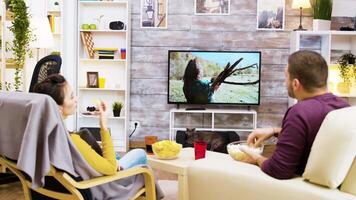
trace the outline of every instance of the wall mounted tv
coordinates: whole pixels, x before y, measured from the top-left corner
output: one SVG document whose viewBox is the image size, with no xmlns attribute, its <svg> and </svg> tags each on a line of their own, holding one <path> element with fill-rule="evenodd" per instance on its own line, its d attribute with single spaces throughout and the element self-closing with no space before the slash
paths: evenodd
<svg viewBox="0 0 356 200">
<path fill-rule="evenodd" d="M 198 51 L 176 50 L 169 50 L 168 55 L 168 103 L 175 104 L 221 104 L 244 105 L 260 105 L 260 88 L 261 66 L 261 52 L 255 51 Z"/>
</svg>

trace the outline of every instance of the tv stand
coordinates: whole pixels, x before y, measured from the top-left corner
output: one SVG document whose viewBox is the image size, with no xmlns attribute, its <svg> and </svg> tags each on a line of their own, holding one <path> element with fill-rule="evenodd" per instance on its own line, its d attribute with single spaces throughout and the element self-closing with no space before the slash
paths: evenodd
<svg viewBox="0 0 356 200">
<path fill-rule="evenodd" d="M 206 110 L 206 108 L 201 108 L 197 107 L 193 108 L 195 107 L 191 108 L 186 108 L 185 110 L 189 111 L 190 110 Z"/>
<path fill-rule="evenodd" d="M 237 110 L 229 109 L 207 109 L 201 110 L 201 108 L 198 110 L 194 108 L 190 108 L 186 109 L 174 109 L 170 110 L 170 140 L 175 140 L 176 136 L 176 132 L 179 130 L 184 131 L 188 128 L 195 128 L 196 131 L 233 131 L 237 132 L 242 139 L 246 139 L 247 135 L 253 131 L 257 126 L 257 112 L 252 109 Z"/>
</svg>

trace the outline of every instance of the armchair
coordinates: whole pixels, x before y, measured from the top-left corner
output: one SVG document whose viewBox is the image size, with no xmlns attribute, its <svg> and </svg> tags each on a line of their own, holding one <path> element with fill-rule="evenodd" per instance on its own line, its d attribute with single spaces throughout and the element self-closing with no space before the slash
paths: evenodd
<svg viewBox="0 0 356 200">
<path fill-rule="evenodd" d="M 71 199 L 80 200 L 85 199 L 79 190 L 88 188 L 95 199 L 106 199 L 110 198 L 115 199 L 119 195 L 121 200 L 129 198 L 133 199 L 142 198 L 150 200 L 156 200 L 156 188 L 154 179 L 152 173 L 149 169 L 141 167 L 137 167 L 117 172 L 115 175 L 108 176 L 104 176 L 98 173 L 88 165 L 69 138 L 69 134 L 65 127 L 58 110 L 57 104 L 48 96 L 40 94 L 30 93 L 14 93 L 2 92 L 0 95 L 0 164 L 4 166 L 14 173 L 20 179 L 24 192 L 26 200 L 31 199 L 30 193 L 30 189 L 49 197 L 57 199 Z M 62 192 L 54 191 L 44 188 L 45 184 L 45 176 L 50 176 L 57 180 L 68 192 Z M 78 181 L 73 177 L 80 177 L 83 181 Z"/>
<path fill-rule="evenodd" d="M 65 172 L 56 169 L 55 167 L 51 166 L 50 171 L 46 176 L 51 176 L 55 178 L 58 182 L 64 186 L 68 192 L 60 192 L 51 190 L 41 187 L 33 190 L 39 193 L 48 197 L 56 199 L 71 200 L 84 200 L 84 199 L 79 189 L 86 189 L 128 177 L 139 174 L 144 174 L 145 186 L 141 189 L 140 189 L 132 199 L 133 200 L 140 198 L 150 200 L 155 200 L 155 187 L 154 178 L 152 172 L 146 168 L 138 167 L 133 168 L 119 172 L 115 175 L 98 177 L 89 180 L 79 181 L 74 180 L 70 175 Z M 21 182 L 22 186 L 24 192 L 25 200 L 31 200 L 31 195 L 30 191 L 32 183 L 26 177 L 16 165 L 16 163 L 10 160 L 3 156 L 4 157 L 0 157 L 0 162 L 3 166 L 7 168 L 19 178 Z M 144 195 L 145 197 L 141 196 Z"/>
<path fill-rule="evenodd" d="M 188 174 L 189 196 L 189 200 L 213 200 L 217 199 L 232 200 L 236 199 L 261 200 L 286 200 L 302 200 L 306 199 L 319 200 L 356 200 L 356 125 L 354 119 L 356 115 L 356 107 L 350 107 L 330 112 L 324 120 L 315 140 L 309 157 L 305 171 L 302 177 L 297 177 L 287 180 L 278 180 L 262 172 L 258 166 L 235 161 L 227 155 L 215 153 L 212 157 L 198 160 L 188 167 Z"/>
<path fill-rule="evenodd" d="M 60 56 L 56 55 L 50 55 L 46 56 L 39 61 L 37 63 L 34 69 L 33 75 L 32 76 L 30 85 L 29 92 L 33 92 L 34 86 L 38 83 L 42 81 L 50 75 L 53 74 L 58 74 L 60 71 L 62 60 Z"/>
</svg>

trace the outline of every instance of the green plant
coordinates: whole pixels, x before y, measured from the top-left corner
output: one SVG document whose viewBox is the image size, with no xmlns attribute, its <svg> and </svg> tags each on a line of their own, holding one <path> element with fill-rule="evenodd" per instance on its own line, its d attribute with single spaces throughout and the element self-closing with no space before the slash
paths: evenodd
<svg viewBox="0 0 356 200">
<path fill-rule="evenodd" d="M 340 73 L 341 78 L 342 78 L 345 83 L 349 83 L 351 82 L 350 78 L 351 79 L 353 75 L 354 81 L 356 81 L 356 65 L 355 61 L 356 57 L 351 53 L 346 53 L 339 58 L 337 62 L 338 62 L 338 66 Z"/>
<path fill-rule="evenodd" d="M 333 0 L 310 0 L 310 4 L 311 3 L 314 15 L 314 19 L 320 19 L 327 20 L 331 20 L 332 8 L 333 4 Z"/>
<path fill-rule="evenodd" d="M 118 102 L 113 102 L 112 106 L 114 111 L 117 111 L 122 109 L 123 105 L 123 103 L 116 101 Z"/>
<path fill-rule="evenodd" d="M 14 83 L 14 89 L 19 90 L 22 84 L 21 78 L 22 76 L 22 70 L 25 64 L 26 54 L 29 50 L 29 43 L 32 37 L 30 26 L 28 9 L 24 0 L 6 0 L 9 2 L 9 6 L 10 10 L 14 13 L 14 19 L 10 28 L 10 31 L 13 33 L 14 37 L 11 48 L 14 54 L 14 58 L 16 66 L 15 72 Z"/>
<path fill-rule="evenodd" d="M 7 82 L 4 82 L 4 87 L 6 88 L 4 88 L 6 91 L 10 91 L 12 88 L 12 87 L 11 83 Z M 3 88 L 3 84 L 0 82 L 0 92 Z"/>
</svg>

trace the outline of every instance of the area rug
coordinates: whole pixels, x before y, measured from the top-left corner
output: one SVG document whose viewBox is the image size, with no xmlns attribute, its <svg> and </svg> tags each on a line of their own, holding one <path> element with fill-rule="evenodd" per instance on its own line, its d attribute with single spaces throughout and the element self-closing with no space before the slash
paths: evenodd
<svg viewBox="0 0 356 200">
<path fill-rule="evenodd" d="M 164 199 L 162 200 L 178 200 L 178 181 L 172 180 L 158 180 L 158 183 L 162 189 L 165 195 Z"/>
</svg>

